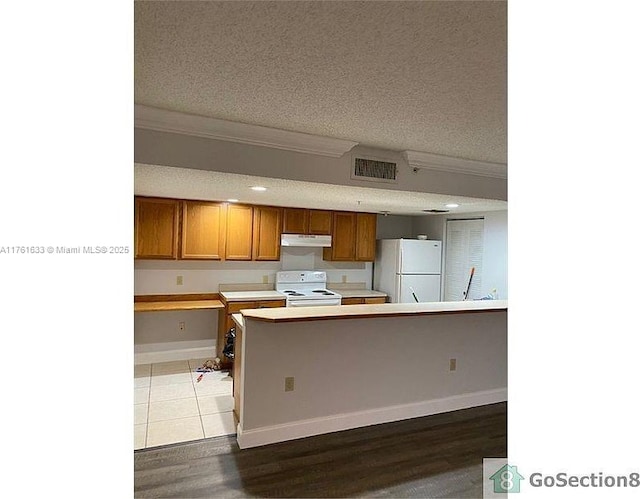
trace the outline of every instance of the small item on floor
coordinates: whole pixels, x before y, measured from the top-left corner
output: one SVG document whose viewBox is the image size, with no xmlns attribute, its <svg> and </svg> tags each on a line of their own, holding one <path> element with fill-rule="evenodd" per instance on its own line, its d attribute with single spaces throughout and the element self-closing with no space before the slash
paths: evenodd
<svg viewBox="0 0 640 499">
<path fill-rule="evenodd" d="M 197 378 L 197 380 L 195 381 L 200 382 L 202 380 L 203 376 L 203 374 L 200 374 Z"/>
<path fill-rule="evenodd" d="M 216 357 L 215 360 L 209 360 L 205 361 L 201 367 L 196 368 L 196 372 L 209 372 L 217 370 L 220 370 L 220 359 Z"/>
</svg>

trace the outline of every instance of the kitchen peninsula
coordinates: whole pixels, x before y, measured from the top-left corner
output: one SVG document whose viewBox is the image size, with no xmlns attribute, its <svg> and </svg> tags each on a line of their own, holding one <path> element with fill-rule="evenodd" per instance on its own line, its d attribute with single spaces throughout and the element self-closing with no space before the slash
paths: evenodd
<svg viewBox="0 0 640 499">
<path fill-rule="evenodd" d="M 334 306 L 294 308 L 245 309 L 233 316 L 239 331 L 236 346 L 242 360 L 236 371 L 236 410 L 238 417 L 237 440 L 242 449 L 314 435 L 505 401 L 507 394 L 507 300 L 482 301 Z"/>
</svg>

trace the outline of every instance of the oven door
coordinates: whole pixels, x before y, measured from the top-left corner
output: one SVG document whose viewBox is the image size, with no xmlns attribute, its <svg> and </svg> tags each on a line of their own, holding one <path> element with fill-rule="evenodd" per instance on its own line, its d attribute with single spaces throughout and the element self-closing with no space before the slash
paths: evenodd
<svg viewBox="0 0 640 499">
<path fill-rule="evenodd" d="M 288 299 L 286 306 L 289 307 L 300 307 L 323 306 L 330 306 L 341 305 L 341 298 L 329 298 L 331 299 L 313 300 L 302 300 Z"/>
</svg>

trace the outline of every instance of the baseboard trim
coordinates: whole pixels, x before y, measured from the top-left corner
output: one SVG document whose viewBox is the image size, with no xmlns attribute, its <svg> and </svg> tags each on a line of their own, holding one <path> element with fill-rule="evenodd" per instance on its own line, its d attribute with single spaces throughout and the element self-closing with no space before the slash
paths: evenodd
<svg viewBox="0 0 640 499">
<path fill-rule="evenodd" d="M 166 344 L 165 348 L 157 348 L 162 344 L 154 344 L 150 345 L 143 351 L 136 351 L 134 354 L 134 364 L 144 364 L 204 358 L 215 358 L 216 346 L 214 339 L 210 341 L 198 341 L 174 342 Z"/>
<path fill-rule="evenodd" d="M 295 439 L 378 424 L 431 415 L 495 403 L 507 401 L 507 388 L 502 388 L 459 395 L 443 398 L 370 410 L 342 414 L 321 418 L 317 418 L 270 426 L 245 431 L 239 423 L 236 431 L 238 444 L 241 449 L 250 448 Z"/>
</svg>

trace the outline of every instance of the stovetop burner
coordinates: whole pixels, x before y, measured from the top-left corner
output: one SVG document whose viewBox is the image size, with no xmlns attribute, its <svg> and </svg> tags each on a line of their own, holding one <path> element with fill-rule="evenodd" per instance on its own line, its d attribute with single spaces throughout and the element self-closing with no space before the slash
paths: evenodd
<svg viewBox="0 0 640 499">
<path fill-rule="evenodd" d="M 276 273 L 276 284 L 275 289 L 286 297 L 286 306 L 305 306 L 328 305 L 339 305 L 342 296 L 326 289 L 327 281 L 326 272 L 322 271 L 282 271 Z"/>
<path fill-rule="evenodd" d="M 298 296 L 296 297 L 305 296 L 314 296 L 311 294 L 309 294 L 309 291 L 305 292 L 304 291 L 286 290 L 280 291 L 289 296 Z M 310 292 L 317 295 L 334 296 L 335 294 L 327 290 L 323 290 L 319 289 L 320 290 L 313 290 Z"/>
</svg>

